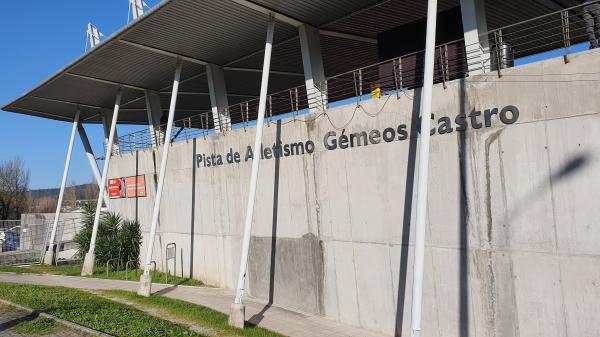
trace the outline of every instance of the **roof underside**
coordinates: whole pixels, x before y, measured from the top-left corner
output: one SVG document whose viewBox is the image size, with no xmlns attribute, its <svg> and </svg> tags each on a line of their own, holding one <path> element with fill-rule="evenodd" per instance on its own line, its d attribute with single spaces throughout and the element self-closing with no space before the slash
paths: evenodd
<svg viewBox="0 0 600 337">
<path fill-rule="evenodd" d="M 140 19 L 121 30 L 40 85 L 6 106 L 3 110 L 59 120 L 71 121 L 79 107 L 82 120 L 87 123 L 101 123 L 100 113 L 105 109 L 112 109 L 118 87 L 124 87 L 119 123 L 140 124 L 147 123 L 148 117 L 145 108 L 144 89 L 160 91 L 163 110 L 168 107 L 173 76 L 177 60 L 174 54 L 184 56 L 180 88 L 175 119 L 184 118 L 211 109 L 205 67 L 201 61 L 224 66 L 229 104 L 235 104 L 258 96 L 259 90 L 266 28 L 269 17 L 263 13 L 231 0 L 204 1 L 192 0 L 172 0 L 163 2 Z M 350 34 L 373 39 L 379 33 L 425 17 L 427 1 L 418 0 L 334 0 L 324 1 L 302 0 L 253 0 L 254 4 L 325 30 Z M 281 91 L 304 83 L 300 45 L 296 26 L 277 20 L 275 30 L 269 92 Z M 377 62 L 377 43 L 326 35 L 320 35 L 326 76 L 330 76 Z M 568 6 L 576 4 L 571 0 L 499 1 L 486 1 L 489 30 L 555 11 L 557 5 Z M 460 0 L 438 0 L 438 8 L 442 11 L 459 5 Z"/>
</svg>

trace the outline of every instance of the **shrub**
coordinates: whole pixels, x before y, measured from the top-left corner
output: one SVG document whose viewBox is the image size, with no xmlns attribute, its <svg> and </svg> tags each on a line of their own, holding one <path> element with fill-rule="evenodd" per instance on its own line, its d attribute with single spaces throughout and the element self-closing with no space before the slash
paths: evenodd
<svg viewBox="0 0 600 337">
<path fill-rule="evenodd" d="M 119 260 L 120 269 L 124 267 L 127 261 L 133 260 L 138 261 L 142 236 L 139 222 L 126 220 L 116 213 L 110 212 L 101 215 L 97 233 L 95 252 L 95 260 L 97 264 L 104 265 L 110 260 L 115 258 Z M 90 203 L 86 203 L 83 208 L 83 225 L 79 233 L 75 236 L 74 240 L 79 246 L 78 255 L 80 259 L 84 258 L 89 249 L 95 213 L 95 209 Z"/>
</svg>

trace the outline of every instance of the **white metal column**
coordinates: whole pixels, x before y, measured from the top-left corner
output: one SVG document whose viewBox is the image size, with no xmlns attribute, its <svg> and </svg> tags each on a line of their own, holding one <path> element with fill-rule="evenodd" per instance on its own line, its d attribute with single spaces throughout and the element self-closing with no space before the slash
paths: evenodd
<svg viewBox="0 0 600 337">
<path fill-rule="evenodd" d="M 172 127 L 173 123 L 182 67 L 178 61 L 175 72 L 171 98 L 167 125 L 159 175 L 156 194 L 155 198 L 150 231 L 147 243 L 147 250 L 144 267 L 144 273 L 140 281 L 140 286 L 138 294 L 145 296 L 149 296 L 151 291 L 151 280 L 149 274 L 150 266 L 152 259 L 156 229 L 158 223 L 160 211 L 161 199 L 167 167 L 168 158 L 170 146 L 170 136 L 172 132 Z"/>
<path fill-rule="evenodd" d="M 311 111 L 316 110 L 325 110 L 327 103 L 327 96 L 326 79 L 324 70 L 320 40 L 320 34 L 318 29 L 309 25 L 303 24 L 299 29 L 299 35 L 304 72 L 307 95 L 309 107 Z"/>
<path fill-rule="evenodd" d="M 101 175 L 99 169 L 98 164 L 96 160 L 86 132 L 81 122 L 78 127 L 78 132 L 88 159 L 89 164 L 91 169 L 93 173 L 99 188 L 101 188 Z M 103 198 L 104 196 L 104 202 L 108 208 L 109 202 L 108 193 L 104 189 Z"/>
<path fill-rule="evenodd" d="M 115 131 L 116 128 L 122 95 L 122 91 L 120 87 L 116 96 L 115 104 L 112 116 L 112 120 L 107 143 L 104 164 L 101 179 L 100 190 L 98 196 L 90 244 L 88 252 L 85 256 L 84 262 L 81 274 L 83 276 L 92 275 L 95 259 L 94 253 L 99 222 L 103 197 L 107 182 L 109 165 L 112 154 L 114 141 Z"/>
<path fill-rule="evenodd" d="M 234 304 L 241 304 L 244 292 L 250 242 L 254 207 L 256 196 L 256 191 L 260 160 L 260 153 L 264 123 L 269 76 L 272 49 L 274 26 L 274 21 L 272 18 L 268 24 L 261 84 L 258 115 L 254 148 L 254 155 L 252 161 L 252 168 L 245 223 L 244 230 L 242 252 L 240 263 L 239 275 Z"/>
<path fill-rule="evenodd" d="M 488 32 L 485 5 L 485 0 L 460 0 L 463 25 L 465 46 L 469 75 L 474 75 L 489 72 L 491 65 L 491 59 L 489 47 L 489 41 L 487 36 L 481 36 L 479 35 Z"/>
<path fill-rule="evenodd" d="M 430 127 L 431 121 L 433 80 L 434 76 L 435 47 L 437 12 L 437 0 L 428 0 L 427 24 L 424 77 L 421 106 L 421 123 L 419 157 L 418 182 L 417 194 L 415 244 L 413 271 L 412 312 L 412 337 L 419 337 L 421 333 L 421 324 L 423 281 L 425 233 L 427 212 L 427 201 L 430 135 Z"/>
<path fill-rule="evenodd" d="M 77 109 L 73 123 L 66 159 L 62 179 L 61 186 L 57 203 L 53 225 L 47 251 L 44 256 L 44 264 L 50 265 L 53 264 L 55 251 L 54 246 L 57 227 L 59 220 L 65 187 L 67 182 L 71 159 L 75 136 L 76 131 L 79 124 L 80 111 Z"/>
</svg>

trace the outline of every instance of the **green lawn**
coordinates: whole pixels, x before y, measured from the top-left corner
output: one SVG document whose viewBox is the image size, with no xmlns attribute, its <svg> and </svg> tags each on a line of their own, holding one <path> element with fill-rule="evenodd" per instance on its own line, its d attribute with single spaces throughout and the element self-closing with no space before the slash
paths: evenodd
<svg viewBox="0 0 600 337">
<path fill-rule="evenodd" d="M 187 302 L 158 295 L 153 295 L 149 297 L 142 297 L 132 292 L 116 290 L 107 290 L 99 292 L 111 297 L 117 297 L 143 306 L 161 310 L 170 316 L 176 317 L 183 320 L 188 321 L 203 327 L 207 327 L 215 331 L 216 336 L 236 336 L 259 337 L 282 337 L 282 335 L 270 331 L 250 324 L 246 321 L 246 328 L 242 330 L 228 326 L 228 316 L 214 310 Z"/>
<path fill-rule="evenodd" d="M 18 333 L 29 336 L 34 335 L 48 335 L 54 330 L 55 326 L 55 321 L 47 318 L 37 318 L 31 321 L 26 321 L 18 324 L 14 331 Z"/>
<path fill-rule="evenodd" d="M 184 327 L 150 315 L 127 305 L 116 302 L 82 291 L 68 288 L 37 286 L 3 283 L 0 287 L 0 298 L 29 307 L 40 312 L 44 312 L 75 323 L 116 336 L 129 337 L 161 337 L 165 336 L 182 337 L 188 337 L 203 336 Z"/>
<path fill-rule="evenodd" d="M 63 275 L 70 276 L 80 276 L 82 265 L 64 265 L 58 266 L 36 265 L 32 265 L 30 266 L 0 266 L 0 272 L 30 273 Z M 120 280 L 125 280 L 125 270 L 116 271 L 112 270 L 108 272 L 108 278 L 106 272 L 106 268 L 97 266 L 94 270 L 94 274 L 89 277 L 100 278 L 104 278 Z M 168 277 L 168 284 L 181 285 L 200 286 L 204 284 L 200 281 L 171 276 Z M 151 272 L 152 276 L 152 281 L 155 283 L 165 283 L 165 274 L 161 272 Z M 138 281 L 143 271 L 144 270 L 129 270 L 128 277 L 129 280 Z"/>
</svg>

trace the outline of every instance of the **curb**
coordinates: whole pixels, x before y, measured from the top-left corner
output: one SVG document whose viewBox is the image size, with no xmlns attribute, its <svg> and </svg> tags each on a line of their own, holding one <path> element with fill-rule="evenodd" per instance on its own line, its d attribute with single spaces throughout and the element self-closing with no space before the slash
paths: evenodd
<svg viewBox="0 0 600 337">
<path fill-rule="evenodd" d="M 61 324 L 73 329 L 95 336 L 110 337 L 115 337 L 113 336 L 81 325 L 57 317 L 52 315 L 34 310 L 20 305 L 12 302 L 0 299 L 0 304 L 2 304 L 13 307 L 26 312 L 30 314 L 38 314 L 38 316 L 53 320 Z"/>
</svg>

